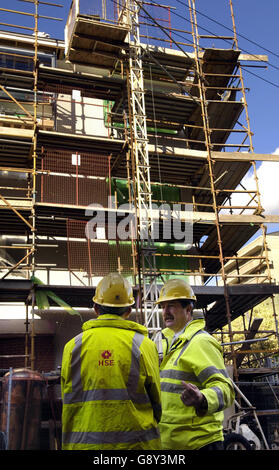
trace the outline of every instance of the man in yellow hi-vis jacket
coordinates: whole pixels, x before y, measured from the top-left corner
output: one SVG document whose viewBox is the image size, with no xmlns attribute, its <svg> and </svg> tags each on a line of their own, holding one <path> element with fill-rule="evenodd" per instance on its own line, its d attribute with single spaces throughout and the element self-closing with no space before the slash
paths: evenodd
<svg viewBox="0 0 279 470">
<path fill-rule="evenodd" d="M 128 281 L 118 274 L 111 274 L 101 280 L 97 287 L 93 300 L 97 318 L 83 323 L 83 332 L 68 342 L 64 348 L 61 375 L 61 389 L 63 402 L 62 421 L 62 449 L 67 450 L 83 450 L 162 449 L 158 427 L 161 414 L 159 362 L 156 346 L 148 337 L 148 330 L 143 326 L 127 319 L 134 301 L 132 289 Z"/>
<path fill-rule="evenodd" d="M 223 450 L 223 410 L 231 405 L 234 399 L 234 391 L 233 384 L 227 373 L 223 360 L 221 346 L 205 329 L 205 319 L 193 319 L 193 309 L 196 299 L 192 289 L 183 279 L 172 279 L 165 284 L 161 290 L 158 302 L 162 306 L 163 317 L 166 327 L 162 332 L 163 356 L 160 368 L 162 403 L 162 415 L 159 425 L 163 450 Z"/>
</svg>

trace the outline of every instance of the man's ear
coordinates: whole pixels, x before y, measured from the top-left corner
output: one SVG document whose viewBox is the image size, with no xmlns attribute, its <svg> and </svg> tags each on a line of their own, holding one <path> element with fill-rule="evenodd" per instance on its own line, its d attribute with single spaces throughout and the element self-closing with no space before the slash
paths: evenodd
<svg viewBox="0 0 279 470">
<path fill-rule="evenodd" d="M 191 315 L 192 317 L 193 313 L 194 308 L 192 303 L 189 303 L 186 307 L 187 313 L 188 311 Z"/>
<path fill-rule="evenodd" d="M 98 306 L 98 304 L 94 304 L 94 309 L 97 316 L 101 315 L 100 314 L 99 304 Z"/>
<path fill-rule="evenodd" d="M 128 307 L 126 312 L 121 316 L 125 319 L 126 319 L 130 316 L 132 309 L 132 307 Z"/>
</svg>

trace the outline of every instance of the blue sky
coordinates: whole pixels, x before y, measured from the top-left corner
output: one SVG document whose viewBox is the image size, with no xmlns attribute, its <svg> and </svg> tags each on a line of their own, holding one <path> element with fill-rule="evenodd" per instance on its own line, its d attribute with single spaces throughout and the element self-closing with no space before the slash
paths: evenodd
<svg viewBox="0 0 279 470">
<path fill-rule="evenodd" d="M 243 68 L 244 84 L 249 90 L 246 95 L 247 99 L 251 130 L 254 134 L 253 138 L 254 152 L 259 153 L 279 153 L 278 117 L 279 97 L 279 32 L 278 27 L 279 5 L 278 0 L 269 0 L 265 2 L 258 0 L 232 0 L 233 4 L 239 47 L 244 53 L 268 55 L 269 64 L 252 62 L 252 66 L 261 65 L 261 67 Z M 196 0 L 197 17 L 200 34 L 216 34 L 231 36 L 232 25 L 229 6 L 229 0 Z M 279 164 L 265 164 L 259 164 L 260 190 L 265 198 L 266 212 L 279 213 L 279 198 L 276 191 L 279 178 Z M 64 39 L 64 27 L 72 0 L 50 0 L 50 2 L 62 4 L 63 8 L 40 5 L 39 14 L 60 18 L 64 21 L 40 19 L 39 30 L 49 33 L 53 38 Z M 167 0 L 160 3 L 172 6 L 172 27 L 190 30 L 192 26 L 187 22 L 188 14 L 188 0 Z M 30 26 L 31 17 L 1 12 L 1 21 L 14 24 Z M 8 4 L 10 9 L 28 12 L 33 11 L 33 4 L 18 0 L 9 0 Z M 231 42 L 227 43 L 211 39 L 208 44 L 212 47 L 230 47 Z M 93 7 L 98 4 L 97 0 L 82 0 Z M 186 35 L 181 34 L 174 36 L 177 41 L 185 41 Z M 1 8 L 7 8 L 7 0 L 0 0 Z M 278 227 L 274 225 L 269 228 L 271 231 Z M 0 25 L 0 29 L 11 29 Z M 244 115 L 242 115 L 242 123 L 244 120 Z M 271 182 L 275 182 L 273 188 Z"/>
</svg>

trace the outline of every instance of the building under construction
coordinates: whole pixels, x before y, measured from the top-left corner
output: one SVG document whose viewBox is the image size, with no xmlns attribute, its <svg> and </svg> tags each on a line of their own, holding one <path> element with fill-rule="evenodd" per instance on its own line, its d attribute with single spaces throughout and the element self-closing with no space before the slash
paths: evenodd
<svg viewBox="0 0 279 470">
<path fill-rule="evenodd" d="M 73 0 L 65 27 L 65 42 L 39 32 L 40 1 L 33 0 L 33 28 L 23 25 L 26 12 L 5 10 L 19 16 L 18 25 L 4 24 L 0 36 L 0 187 L 1 231 L 0 254 L 0 312 L 8 312 L 12 307 L 23 312 L 22 319 L 1 318 L 1 422 L 4 446 L 9 449 L 60 449 L 61 399 L 59 392 L 59 371 L 64 343 L 81 331 L 81 323 L 94 316 L 92 299 L 97 281 L 110 272 L 120 272 L 133 283 L 136 300 L 133 316 L 135 320 L 146 325 L 155 341 L 162 326 L 160 309 L 154 304 L 164 280 L 174 276 L 187 278 L 197 297 L 197 308 L 205 317 L 207 330 L 222 340 L 226 362 L 238 389 L 240 413 L 254 421 L 262 448 L 274 448 L 279 418 L 276 355 L 279 349 L 277 319 L 274 297 L 279 288 L 270 268 L 266 223 L 278 223 L 279 216 L 267 215 L 261 204 L 260 185 L 257 176 L 257 161 L 279 161 L 279 156 L 254 153 L 242 67 L 268 61 L 267 56 L 243 53 L 239 49 L 232 2 L 227 0 L 227 9 L 231 22 L 231 36 L 203 35 L 199 28 L 194 0 L 187 0 L 184 7 L 187 30 L 175 28 L 175 7 L 137 0 L 92 2 Z M 253 309 L 267 299 L 271 300 L 274 328 L 267 332 L 260 329 L 261 322 L 253 317 Z M 260 229 L 262 246 L 255 252 L 241 249 Z M 250 316 L 242 331 L 234 331 L 232 322 L 248 312 Z M 243 188 L 242 179 L 250 171 L 254 174 L 255 188 Z M 49 21 L 55 21 L 58 5 L 49 3 Z M 274 338 L 272 351 L 261 347 L 266 336 Z M 13 385 L 22 395 L 21 404 L 13 402 Z M 236 195 L 245 197 L 245 203 L 234 203 Z M 243 271 L 240 267 L 249 262 L 253 269 Z M 41 432 L 26 432 L 33 426 Z M 11 32 L 17 26 L 24 32 Z"/>
</svg>

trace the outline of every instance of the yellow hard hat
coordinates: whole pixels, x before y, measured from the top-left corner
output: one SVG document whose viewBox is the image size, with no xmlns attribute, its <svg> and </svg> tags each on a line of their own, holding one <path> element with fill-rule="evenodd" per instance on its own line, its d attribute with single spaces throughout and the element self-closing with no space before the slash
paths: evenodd
<svg viewBox="0 0 279 470">
<path fill-rule="evenodd" d="M 196 297 L 191 287 L 187 282 L 182 279 L 171 279 L 165 283 L 160 292 L 159 298 L 156 303 L 158 304 L 164 301 L 177 300 L 191 300 L 196 301 Z"/>
<path fill-rule="evenodd" d="M 104 277 L 98 284 L 96 288 L 95 295 L 92 300 L 97 304 L 105 306 L 116 307 L 128 307 L 133 305 L 135 301 L 133 295 L 133 291 L 132 287 L 128 281 L 124 277 L 117 273 L 111 273 Z"/>
</svg>

